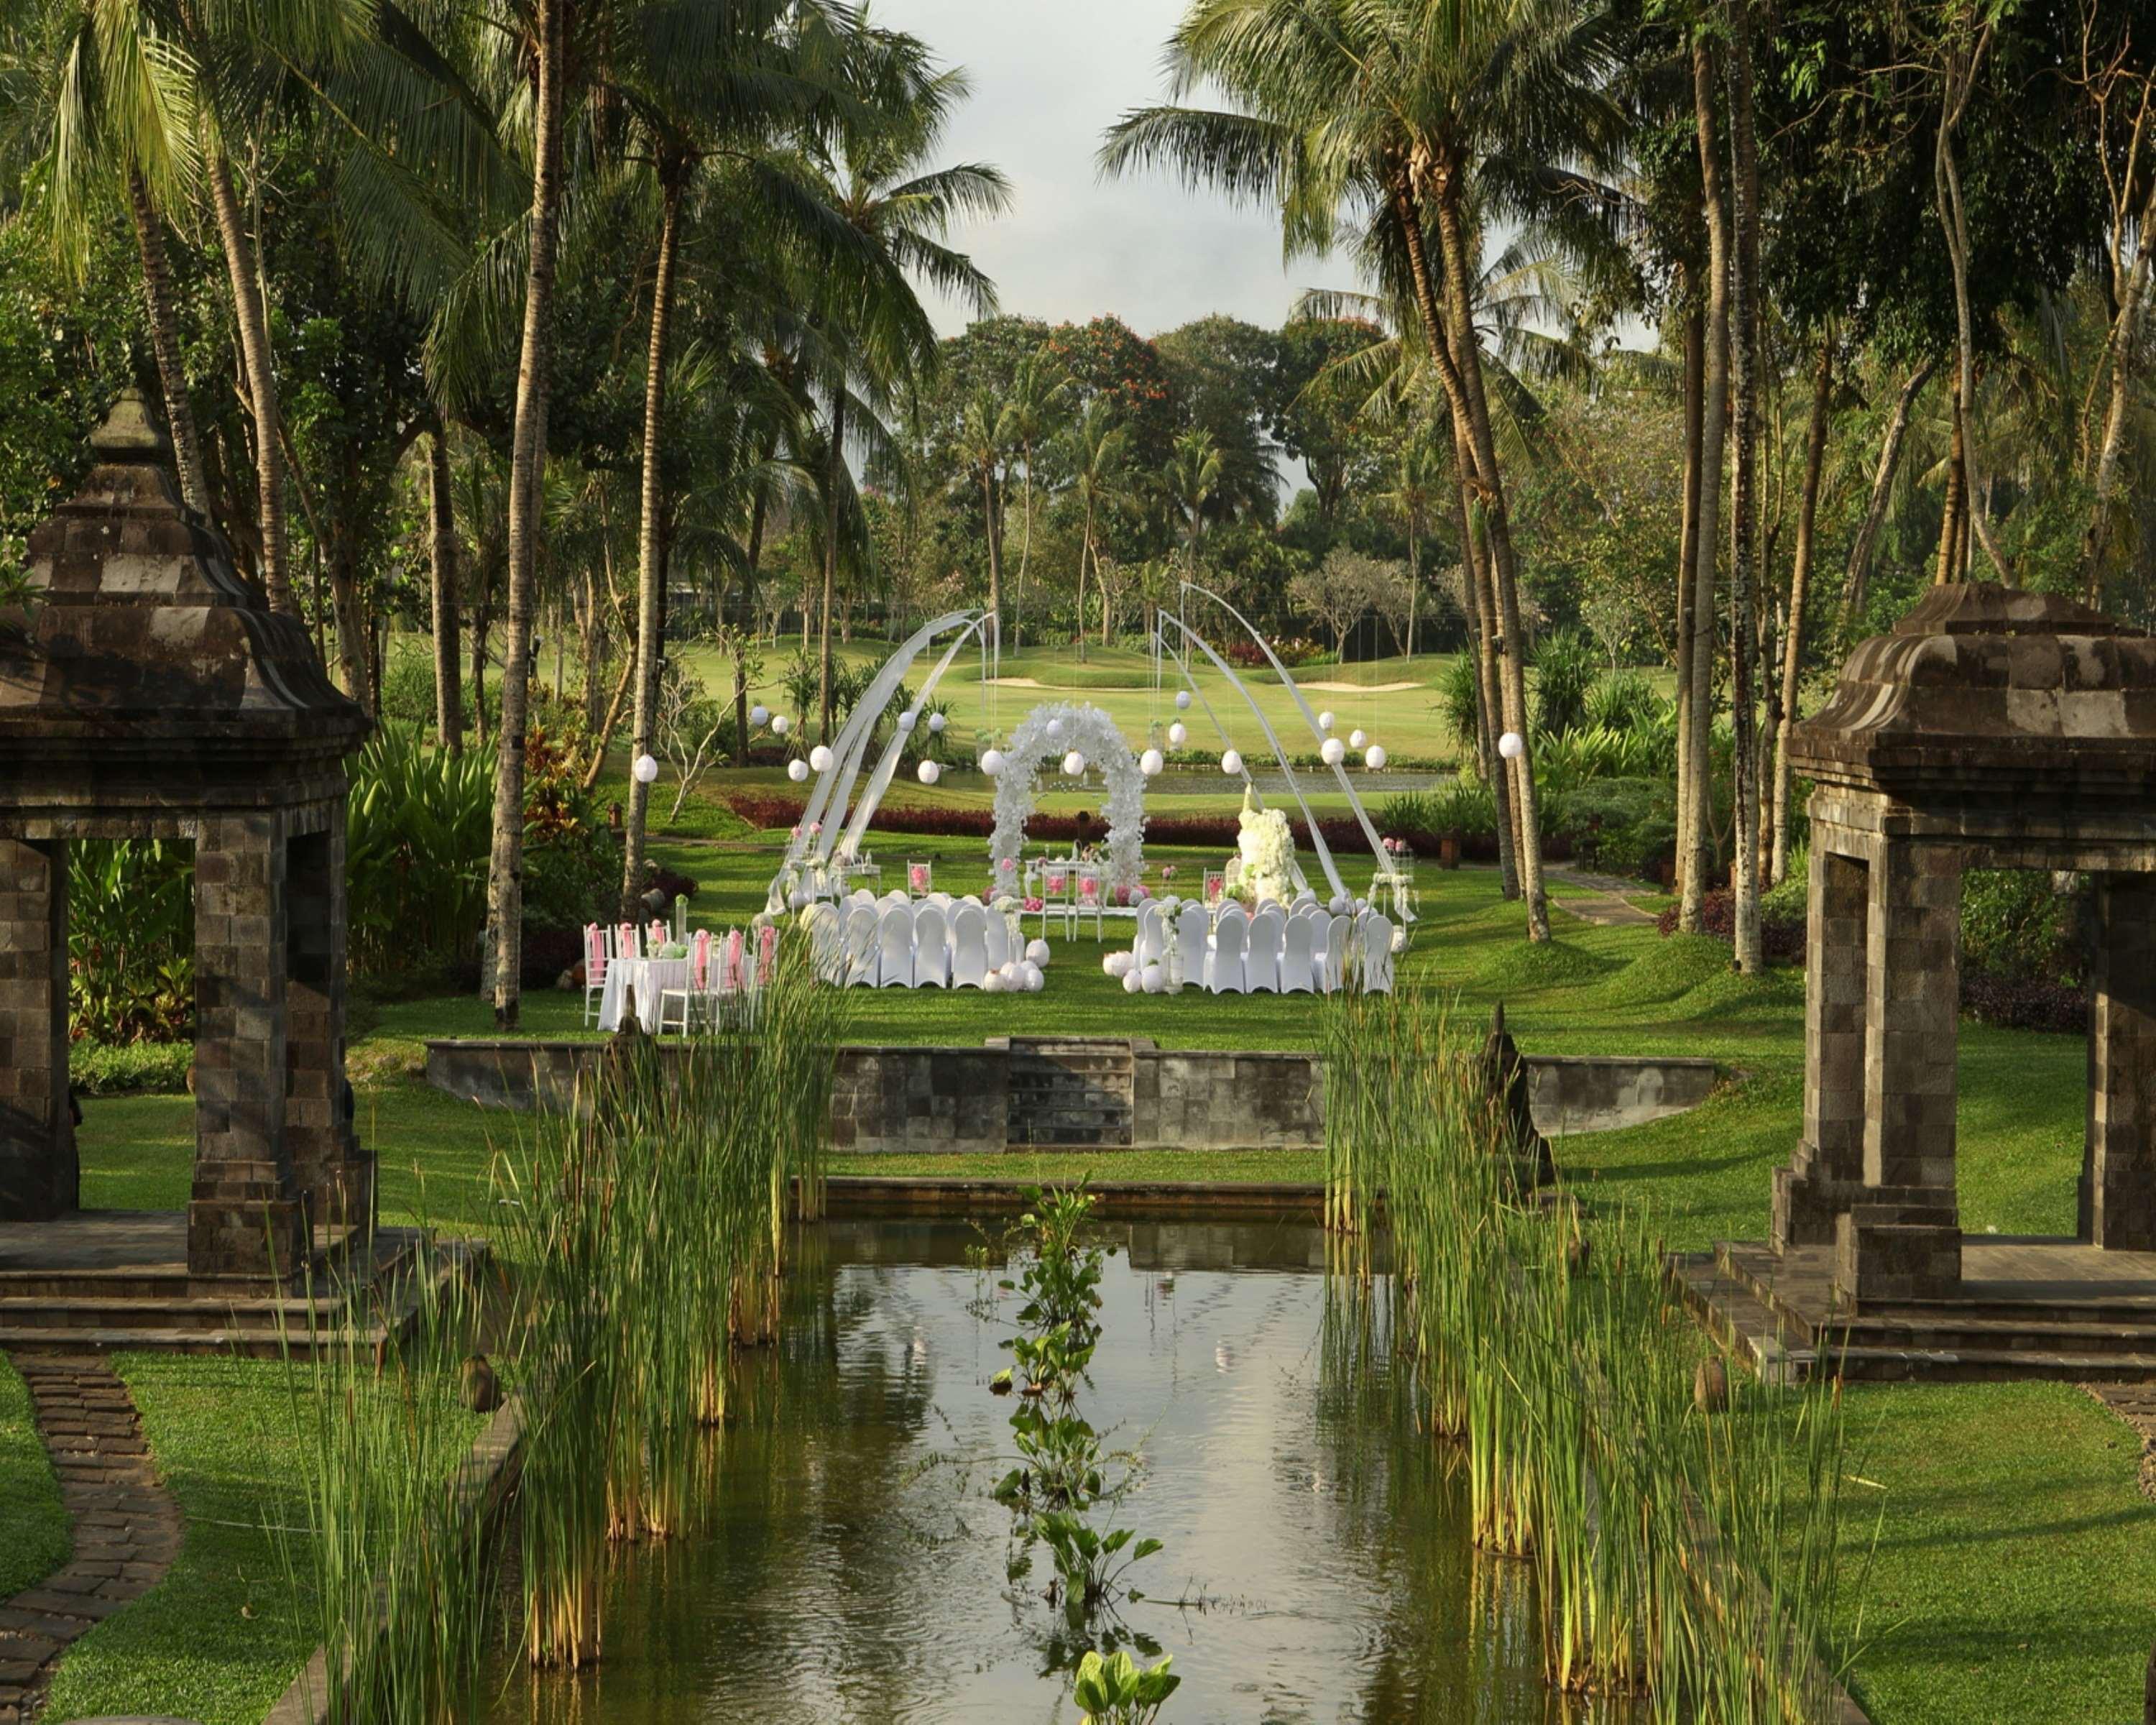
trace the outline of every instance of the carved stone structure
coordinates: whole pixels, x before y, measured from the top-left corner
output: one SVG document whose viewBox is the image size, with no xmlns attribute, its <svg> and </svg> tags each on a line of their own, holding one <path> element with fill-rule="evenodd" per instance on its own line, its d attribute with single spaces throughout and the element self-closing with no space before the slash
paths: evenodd
<svg viewBox="0 0 2156 1725">
<path fill-rule="evenodd" d="M 1964 867 L 2092 871 L 2097 880 L 2087 1137 L 2081 1187 L 2081 1240 L 2107 1250 L 2156 1250 L 2156 639 L 2069 600 L 1980 583 L 1937 587 L 1887 634 L 1862 643 L 1851 656 L 1832 702 L 1794 733 L 1794 770 L 1813 779 L 1803 1137 L 1792 1163 L 1774 1177 L 1773 1249 L 1831 1247 L 1836 1301 L 1846 1307 L 1953 1297 L 1963 1283 L 1955 1140 L 1960 887 Z"/>
<path fill-rule="evenodd" d="M 185 840 L 194 846 L 197 1141 L 187 1250 L 192 1275 L 292 1277 L 308 1260 L 315 1228 L 365 1230 L 372 1212 L 372 1168 L 348 1121 L 344 1066 L 346 757 L 367 734 L 365 714 L 330 684 L 300 623 L 274 614 L 235 572 L 226 546 L 177 496 L 163 439 L 139 396 L 126 396 L 91 441 L 96 462 L 79 493 L 29 536 L 30 606 L 0 612 L 0 1221 L 54 1219 L 77 1207 L 78 1177 L 68 1091 L 67 846 L 77 839 Z"/>
</svg>

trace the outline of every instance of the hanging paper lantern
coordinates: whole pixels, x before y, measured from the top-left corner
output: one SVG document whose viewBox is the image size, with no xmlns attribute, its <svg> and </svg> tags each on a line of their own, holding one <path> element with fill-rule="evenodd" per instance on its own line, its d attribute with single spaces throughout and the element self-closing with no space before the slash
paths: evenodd
<svg viewBox="0 0 2156 1725">
<path fill-rule="evenodd" d="M 1524 740 L 1519 733 L 1508 731 L 1501 736 L 1498 744 L 1498 752 L 1503 758 L 1509 760 L 1521 759 L 1525 752 Z"/>
<path fill-rule="evenodd" d="M 1368 741 L 1367 733 L 1359 727 L 1351 732 L 1348 740 L 1349 746 L 1353 748 L 1359 750 L 1364 747 Z"/>
<path fill-rule="evenodd" d="M 1065 774 L 1075 778 L 1082 776 L 1086 768 L 1086 761 L 1081 752 L 1074 749 L 1065 755 L 1062 764 Z"/>
<path fill-rule="evenodd" d="M 1167 739 L 1171 747 L 1180 749 L 1186 745 L 1188 735 L 1187 726 L 1179 721 L 1171 723 L 1167 732 Z"/>
<path fill-rule="evenodd" d="M 1188 711 L 1192 702 L 1192 695 L 1188 690 L 1181 690 L 1177 692 L 1174 698 L 1175 705 L 1178 711 Z"/>
<path fill-rule="evenodd" d="M 1321 730 L 1330 732 L 1333 728 L 1335 724 L 1335 716 L 1330 710 L 1320 712 L 1317 721 Z"/>
<path fill-rule="evenodd" d="M 774 735 L 785 736 L 791 728 L 791 721 L 788 717 L 783 715 L 778 715 L 773 717 L 770 721 L 770 727 Z"/>
<path fill-rule="evenodd" d="M 1000 750 L 991 747 L 984 752 L 980 758 L 980 768 L 983 773 L 989 777 L 993 778 L 1000 774 L 1005 764 L 1005 757 Z"/>
<path fill-rule="evenodd" d="M 1337 767 L 1345 759 L 1346 746 L 1337 737 L 1327 737 L 1322 745 L 1321 756 L 1326 765 Z"/>
<path fill-rule="evenodd" d="M 1240 776 L 1243 771 L 1243 760 L 1238 751 L 1229 748 L 1222 755 L 1220 763 L 1224 773 L 1230 777 Z"/>
<path fill-rule="evenodd" d="M 1051 952 L 1047 942 L 1042 938 L 1036 938 L 1028 943 L 1024 954 L 1027 962 L 1044 969 L 1050 964 Z"/>
<path fill-rule="evenodd" d="M 659 774 L 659 764 L 651 755 L 646 753 L 637 756 L 631 768 L 634 778 L 639 783 L 649 785 L 654 782 Z"/>
<path fill-rule="evenodd" d="M 1148 778 L 1158 775 L 1164 768 L 1164 757 L 1159 749 L 1149 748 L 1142 752 L 1139 759 L 1139 768 L 1142 775 Z"/>
<path fill-rule="evenodd" d="M 752 728 L 761 729 L 767 723 L 771 716 L 770 711 L 767 706 L 759 704 L 751 707 L 749 713 L 749 721 Z"/>
<path fill-rule="evenodd" d="M 1365 752 L 1364 757 L 1366 767 L 1373 771 L 1383 768 L 1389 757 L 1386 751 L 1382 745 L 1372 744 Z"/>
<path fill-rule="evenodd" d="M 916 771 L 917 778 L 923 785 L 933 785 L 940 780 L 941 768 L 938 763 L 932 760 L 924 760 L 919 763 Z"/>
<path fill-rule="evenodd" d="M 934 711 L 930 714 L 927 720 L 928 728 L 932 733 L 940 735 L 946 728 L 948 721 L 947 715 L 941 711 Z"/>
<path fill-rule="evenodd" d="M 808 757 L 809 763 L 813 770 L 819 773 L 829 772 L 835 758 L 830 747 L 819 743 L 811 750 Z"/>
<path fill-rule="evenodd" d="M 901 732 L 911 732 L 915 727 L 917 715 L 913 708 L 901 710 L 896 721 L 897 728 Z"/>
<path fill-rule="evenodd" d="M 797 758 L 788 763 L 787 773 L 789 779 L 797 783 L 805 782 L 809 776 L 809 768 L 806 761 Z"/>
</svg>

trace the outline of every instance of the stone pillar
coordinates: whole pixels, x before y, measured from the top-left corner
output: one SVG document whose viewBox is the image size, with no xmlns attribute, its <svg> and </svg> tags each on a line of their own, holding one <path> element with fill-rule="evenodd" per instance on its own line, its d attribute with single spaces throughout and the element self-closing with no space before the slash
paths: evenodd
<svg viewBox="0 0 2156 1725">
<path fill-rule="evenodd" d="M 290 1281 L 302 1271 L 311 1244 L 309 1207 L 296 1179 L 285 1137 L 287 1071 L 285 1019 L 288 972 L 285 847 L 283 818 L 275 812 L 207 817 L 200 822 L 196 854 L 197 1155 L 188 1219 L 189 1270 L 195 1275 L 242 1275 Z"/>
<path fill-rule="evenodd" d="M 308 1196 L 314 1220 L 323 1226 L 369 1228 L 372 1210 L 372 1159 L 362 1156 L 346 1107 L 345 1040 L 346 933 L 341 908 L 345 875 L 345 806 L 341 801 L 326 809 L 322 830 L 294 836 L 287 844 L 285 896 L 287 978 L 285 1137 L 298 1188 Z"/>
<path fill-rule="evenodd" d="M 2104 875 L 2097 877 L 2096 909 L 2098 924 L 2092 976 L 2086 1158 L 2082 1190 L 2083 1238 L 2110 1250 L 2156 1250 L 2156 880 L 2146 875 Z"/>
<path fill-rule="evenodd" d="M 1837 1214 L 1847 1208 L 1864 1175 L 1869 870 L 1865 861 L 1830 850 L 1831 832 L 1815 822 L 1809 884 L 1803 1139 L 1789 1167 L 1774 1174 L 1773 1242 L 1776 1249 L 1833 1243 Z"/>
<path fill-rule="evenodd" d="M 67 857 L 64 841 L 31 842 L 0 838 L 0 1220 L 49 1220 L 75 1210 L 79 1199 L 79 1169 L 68 1088 Z"/>
</svg>

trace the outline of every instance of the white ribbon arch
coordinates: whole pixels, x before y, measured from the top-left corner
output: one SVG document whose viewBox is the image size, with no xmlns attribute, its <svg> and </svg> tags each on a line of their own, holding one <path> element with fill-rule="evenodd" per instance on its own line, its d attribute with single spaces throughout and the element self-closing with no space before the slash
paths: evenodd
<svg viewBox="0 0 2156 1725">
<path fill-rule="evenodd" d="M 1005 759 L 998 778 L 990 847 L 993 878 L 1000 883 L 1014 879 L 1043 768 L 1051 766 L 1060 773 L 1062 758 L 1074 749 L 1083 756 L 1089 769 L 1098 768 L 1108 784 L 1103 810 L 1107 826 L 1105 860 L 1106 881 L 1111 894 L 1137 886 L 1142 876 L 1145 778 L 1127 742 L 1109 715 L 1091 703 L 1038 706 L 1019 725 L 1003 752 Z"/>
</svg>

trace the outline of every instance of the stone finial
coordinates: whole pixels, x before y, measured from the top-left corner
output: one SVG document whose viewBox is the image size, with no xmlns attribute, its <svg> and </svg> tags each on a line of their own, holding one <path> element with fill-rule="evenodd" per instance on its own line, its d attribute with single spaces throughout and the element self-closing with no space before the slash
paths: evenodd
<svg viewBox="0 0 2156 1725">
<path fill-rule="evenodd" d="M 138 389 L 131 387 L 121 392 L 103 424 L 91 434 L 90 447 L 100 460 L 109 462 L 169 461 L 170 446 L 146 397 Z"/>
</svg>

